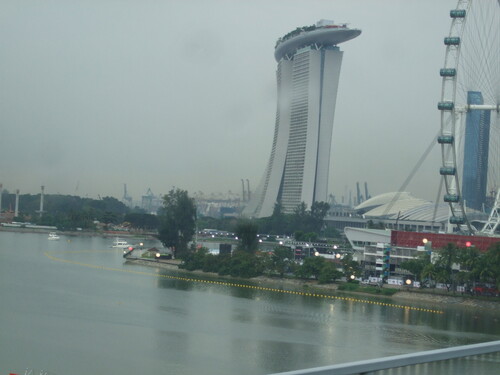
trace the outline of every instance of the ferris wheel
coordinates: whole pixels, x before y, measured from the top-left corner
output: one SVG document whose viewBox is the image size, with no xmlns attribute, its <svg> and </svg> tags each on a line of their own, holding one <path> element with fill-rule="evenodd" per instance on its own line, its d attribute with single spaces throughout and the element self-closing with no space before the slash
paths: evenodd
<svg viewBox="0 0 500 375">
<path fill-rule="evenodd" d="M 448 36 L 443 39 L 446 50 L 444 65 L 440 72 L 442 79 L 441 101 L 437 104 L 441 114 L 441 130 L 437 141 L 441 145 L 442 163 L 440 170 L 446 191 L 444 199 L 450 206 L 449 231 L 455 225 L 459 230 L 471 233 L 481 229 L 472 225 L 472 219 L 475 215 L 484 218 L 490 211 L 489 220 L 496 221 L 496 225 L 489 225 L 489 230 L 493 232 L 498 225 L 500 213 L 500 121 L 500 0 L 459 0 L 456 8 L 450 11 L 451 25 Z"/>
</svg>

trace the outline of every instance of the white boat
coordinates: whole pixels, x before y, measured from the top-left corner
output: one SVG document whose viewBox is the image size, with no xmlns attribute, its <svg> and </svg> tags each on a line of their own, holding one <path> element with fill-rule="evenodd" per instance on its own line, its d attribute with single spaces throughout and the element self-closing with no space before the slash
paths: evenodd
<svg viewBox="0 0 500 375">
<path fill-rule="evenodd" d="M 129 247 L 130 246 L 131 246 L 128 242 L 117 237 L 113 243 L 112 247 L 115 248 L 119 248 L 124 249 Z"/>
<path fill-rule="evenodd" d="M 48 238 L 48 240 L 59 240 L 60 238 L 60 236 L 55 232 L 50 232 Z"/>
</svg>

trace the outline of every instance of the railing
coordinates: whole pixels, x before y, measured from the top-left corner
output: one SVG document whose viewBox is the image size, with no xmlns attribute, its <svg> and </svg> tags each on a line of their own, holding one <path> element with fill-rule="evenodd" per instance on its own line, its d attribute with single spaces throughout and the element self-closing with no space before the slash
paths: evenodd
<svg viewBox="0 0 500 375">
<path fill-rule="evenodd" d="M 433 350 L 382 358 L 308 369 L 279 373 L 279 375 L 344 375 L 367 374 L 466 374 L 498 374 L 500 367 L 500 341 L 494 341 L 483 343 Z"/>
<path fill-rule="evenodd" d="M 55 375 L 54 373 L 44 370 L 40 370 L 32 368 L 27 368 L 23 371 L 25 372 L 20 371 L 12 372 L 11 370 L 10 374 L 13 375 L 23 374 L 24 375 Z"/>
</svg>

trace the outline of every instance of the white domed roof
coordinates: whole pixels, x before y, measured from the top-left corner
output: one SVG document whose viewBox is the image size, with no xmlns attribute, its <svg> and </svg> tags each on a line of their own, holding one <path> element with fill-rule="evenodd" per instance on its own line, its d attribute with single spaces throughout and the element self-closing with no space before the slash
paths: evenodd
<svg viewBox="0 0 500 375">
<path fill-rule="evenodd" d="M 365 217 L 380 217 L 382 216 L 387 217 L 400 214 L 418 207 L 431 204 L 429 201 L 413 197 L 409 192 L 391 192 L 378 195 L 366 201 L 355 207 L 358 212 L 364 214 Z"/>
<path fill-rule="evenodd" d="M 412 196 L 407 192 L 391 192 L 387 193 L 380 194 L 365 201 L 354 208 L 358 211 L 366 212 L 374 208 L 392 202 L 397 196 L 399 200 L 400 199 L 407 199 Z"/>
</svg>

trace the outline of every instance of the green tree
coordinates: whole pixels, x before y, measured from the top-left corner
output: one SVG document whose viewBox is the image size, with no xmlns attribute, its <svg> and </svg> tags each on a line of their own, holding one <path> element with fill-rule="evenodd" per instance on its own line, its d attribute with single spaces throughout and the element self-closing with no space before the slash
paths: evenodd
<svg viewBox="0 0 500 375">
<path fill-rule="evenodd" d="M 158 229 L 159 225 L 159 219 L 157 215 L 148 214 L 144 213 L 133 212 L 128 214 L 124 216 L 124 221 L 129 223 L 133 227 L 139 229 L 151 230 Z"/>
<path fill-rule="evenodd" d="M 323 236 L 328 238 L 339 239 L 341 238 L 341 234 L 340 233 L 337 229 L 332 226 L 328 226 L 324 228 L 323 232 Z"/>
<path fill-rule="evenodd" d="M 479 273 L 479 281 L 486 283 L 490 283 L 494 281 L 495 277 L 494 267 L 490 262 L 487 256 L 483 255 L 480 260 Z"/>
<path fill-rule="evenodd" d="M 119 223 L 128 209 L 123 203 L 112 197 L 107 197 L 97 200 L 75 196 L 55 194 L 48 194 L 44 195 L 44 213 L 41 218 L 38 213 L 40 201 L 40 194 L 36 195 L 22 195 L 19 201 L 21 221 L 30 221 L 37 224 L 57 226 L 61 230 L 73 230 L 78 227 L 85 229 L 94 229 L 93 221 L 98 220 L 102 222 L 115 223 Z M 4 193 L 2 196 L 6 205 L 11 205 L 11 199 L 13 203 L 16 195 Z"/>
<path fill-rule="evenodd" d="M 319 236 L 317 232 L 308 232 L 307 234 L 306 232 L 304 236 L 306 241 L 311 242 L 317 241 Z"/>
<path fill-rule="evenodd" d="M 301 202 L 294 210 L 292 214 L 287 214 L 283 212 L 283 207 L 281 203 L 277 202 L 274 207 L 272 215 L 268 217 L 259 219 L 258 221 L 261 231 L 272 234 L 284 234 L 289 235 L 295 232 L 300 231 L 307 233 L 320 233 L 324 225 L 324 219 L 329 209 L 329 205 L 324 202 L 314 202 L 309 211 L 305 202 Z"/>
<path fill-rule="evenodd" d="M 230 259 L 230 269 L 229 274 L 234 277 L 250 278 L 258 276 L 262 274 L 263 270 L 263 266 L 260 259 L 254 254 L 244 251 L 238 250 L 240 251 L 235 251 Z"/>
<path fill-rule="evenodd" d="M 231 271 L 231 262 L 232 258 L 231 254 L 220 254 L 216 257 L 218 258 L 218 274 L 222 276 L 229 275 Z"/>
<path fill-rule="evenodd" d="M 272 266 L 272 270 L 278 273 L 282 278 L 289 268 L 293 260 L 293 252 L 290 248 L 283 246 L 275 247 L 273 253 L 271 257 Z"/>
<path fill-rule="evenodd" d="M 206 272 L 210 272 L 217 273 L 219 270 L 219 255 L 208 254 L 204 256 L 204 261 L 202 267 L 202 271 Z"/>
<path fill-rule="evenodd" d="M 73 230 L 79 227 L 86 229 L 87 228 L 94 228 L 94 222 L 95 214 L 92 210 L 86 209 L 84 210 L 80 210 L 72 211 L 67 214 L 68 219 L 68 225 L 67 229 Z"/>
<path fill-rule="evenodd" d="M 313 202 L 310 210 L 307 209 L 307 205 L 302 201 L 295 209 L 291 221 L 293 225 L 293 231 L 313 232 L 318 233 L 322 230 L 323 226 L 324 218 L 328 212 L 329 208 L 329 204 L 325 202 Z"/>
<path fill-rule="evenodd" d="M 421 281 L 422 279 L 422 273 L 426 265 L 430 264 L 430 255 L 425 253 L 426 254 L 419 254 L 419 257 L 415 259 L 408 260 L 406 261 L 401 264 L 401 268 L 405 269 L 411 273 L 415 276 L 416 280 Z"/>
<path fill-rule="evenodd" d="M 298 230 L 294 232 L 294 239 L 297 241 L 305 241 L 305 234 L 302 230 Z"/>
<path fill-rule="evenodd" d="M 296 272 L 297 276 L 306 279 L 313 277 L 317 280 L 320 275 L 322 269 L 326 262 L 325 258 L 318 256 L 314 256 L 305 258 L 303 263 Z"/>
<path fill-rule="evenodd" d="M 236 227 L 235 233 L 239 240 L 239 249 L 249 253 L 253 253 L 257 250 L 258 246 L 258 240 L 257 236 L 258 232 L 258 226 L 252 221 L 245 220 L 239 222 Z"/>
<path fill-rule="evenodd" d="M 265 232 L 272 232 L 276 234 L 283 234 L 287 232 L 287 225 L 288 227 L 287 218 L 288 216 L 283 213 L 283 207 L 280 202 L 276 202 L 274 206 L 273 213 L 270 219 L 270 229 Z"/>
<path fill-rule="evenodd" d="M 321 284 L 333 282 L 338 279 L 342 277 L 342 272 L 338 271 L 334 263 L 326 261 L 320 271 L 320 273 L 318 279 L 319 283 L 323 283 Z"/>
<path fill-rule="evenodd" d="M 163 199 L 163 206 L 159 213 L 160 225 L 158 233 L 158 238 L 165 247 L 173 248 L 174 256 L 182 258 L 188 251 L 188 244 L 191 240 L 195 232 L 196 222 L 196 207 L 194 199 L 190 198 L 187 191 L 176 188 L 171 190 Z"/>
<path fill-rule="evenodd" d="M 435 281 L 436 281 L 438 272 L 435 265 L 431 263 L 428 263 L 423 269 L 421 273 L 421 277 L 424 284 L 426 284 L 430 286 L 432 286 Z"/>
<path fill-rule="evenodd" d="M 124 203 L 113 197 L 103 197 L 101 201 L 104 205 L 104 207 L 103 211 L 109 211 L 118 214 L 123 215 L 127 213 L 128 212 L 128 208 L 127 207 Z"/>
<path fill-rule="evenodd" d="M 496 285 L 497 289 L 500 289 L 500 242 L 497 242 L 490 246 L 487 252 L 483 256 L 484 260 L 482 264 L 484 268 L 482 277 L 484 281 L 490 282 Z"/>
<path fill-rule="evenodd" d="M 310 231 L 313 232 L 320 233 L 323 228 L 324 219 L 326 216 L 330 208 L 329 204 L 325 202 L 315 201 L 311 206 L 310 214 L 312 230 Z"/>
<path fill-rule="evenodd" d="M 301 230 L 300 231 L 304 232 L 308 231 L 308 227 L 307 229 L 308 224 L 308 220 L 307 206 L 305 202 L 301 202 L 294 210 L 291 221 L 293 232 Z"/>
<path fill-rule="evenodd" d="M 113 212 L 109 211 L 105 211 L 101 217 L 101 221 L 106 224 L 112 224 L 110 223 L 117 224 L 119 221 L 119 219 L 117 214 Z"/>
<path fill-rule="evenodd" d="M 185 253 L 183 256 L 183 262 L 180 267 L 181 268 L 191 271 L 202 269 L 205 263 L 206 259 L 210 255 L 207 248 L 201 248 L 196 251 Z"/>
<path fill-rule="evenodd" d="M 466 248 L 458 249 L 457 256 L 457 261 L 460 266 L 460 271 L 457 275 L 458 280 L 462 283 L 474 285 L 477 280 L 479 280 L 479 276 L 481 271 L 480 263 L 481 259 L 481 255 L 478 249 L 474 247 L 468 247 Z"/>
<path fill-rule="evenodd" d="M 358 262 L 354 261 L 353 258 L 352 254 L 348 254 L 343 257 L 343 258 L 341 262 L 342 264 L 344 275 L 348 281 L 352 275 L 359 277 L 361 273 L 361 268 Z"/>
<path fill-rule="evenodd" d="M 456 284 L 456 277 L 455 273 L 452 268 L 454 263 L 458 263 L 458 249 L 455 244 L 449 243 L 443 248 L 438 250 L 438 255 L 437 259 L 435 263 L 436 271 L 436 281 L 443 283 L 447 286 L 448 291 L 455 288 Z"/>
</svg>

